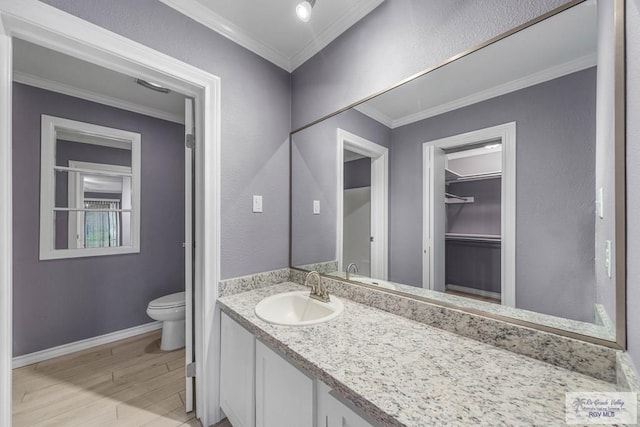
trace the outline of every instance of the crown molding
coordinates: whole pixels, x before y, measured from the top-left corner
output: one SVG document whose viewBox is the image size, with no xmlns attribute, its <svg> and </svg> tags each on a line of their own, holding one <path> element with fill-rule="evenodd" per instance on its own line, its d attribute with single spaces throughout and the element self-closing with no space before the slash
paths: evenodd
<svg viewBox="0 0 640 427">
<path fill-rule="evenodd" d="M 343 15 L 332 24 L 319 34 L 303 48 L 291 57 L 291 72 L 297 68 L 320 51 L 344 32 L 380 5 L 385 0 L 376 0 L 372 2 L 359 1 L 348 13 Z"/>
<path fill-rule="evenodd" d="M 596 65 L 597 59 L 595 54 L 591 54 L 541 71 L 473 94 L 420 112 L 415 114 L 410 115 L 392 121 L 392 128 L 396 128 L 477 103 L 558 78 Z"/>
<path fill-rule="evenodd" d="M 235 43 L 273 63 L 288 72 L 292 71 L 290 58 L 277 50 L 255 39 L 235 24 L 215 13 L 210 9 L 195 0 L 159 0 L 159 1 L 223 36 Z"/>
<path fill-rule="evenodd" d="M 413 123 L 448 112 L 532 86 L 592 67 L 597 65 L 597 55 L 593 53 L 576 59 L 532 74 L 452 101 L 409 115 L 396 119 L 391 118 L 374 107 L 365 104 L 357 105 L 355 109 L 384 125 L 392 129 Z"/>
<path fill-rule="evenodd" d="M 391 129 L 394 127 L 393 119 L 371 105 L 366 104 L 368 103 L 358 104 L 354 109 L 378 122 Z"/>
<path fill-rule="evenodd" d="M 13 76 L 13 81 L 23 84 L 54 92 L 86 100 L 113 107 L 181 124 L 184 124 L 184 116 L 176 115 L 167 112 L 130 102 L 124 101 L 101 94 L 53 81 L 19 71 L 14 71 Z"/>
<path fill-rule="evenodd" d="M 376 0 L 369 2 L 358 0 L 357 4 L 347 13 L 343 15 L 323 31 L 315 36 L 305 47 L 290 57 L 269 45 L 256 39 L 234 23 L 217 14 L 210 9 L 195 0 L 159 0 L 159 1 L 216 32 L 243 47 L 271 62 L 290 73 L 320 51 L 345 31 L 381 4 L 385 0 Z"/>
</svg>

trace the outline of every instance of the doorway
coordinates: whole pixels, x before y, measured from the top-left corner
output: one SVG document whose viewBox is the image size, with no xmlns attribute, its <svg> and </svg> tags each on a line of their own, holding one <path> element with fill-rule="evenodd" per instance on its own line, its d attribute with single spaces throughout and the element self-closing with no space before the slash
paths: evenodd
<svg viewBox="0 0 640 427">
<path fill-rule="evenodd" d="M 388 149 L 371 141 L 339 128 L 337 132 L 337 168 L 336 251 L 339 271 L 343 271 L 349 265 L 346 261 L 344 252 L 345 244 L 345 174 L 344 170 L 345 158 L 345 150 L 363 158 L 370 158 L 370 189 L 369 193 L 370 203 L 370 225 L 369 248 L 370 260 L 369 269 L 370 277 L 387 281 L 388 271 Z M 360 253 L 367 249 L 359 249 Z M 360 200 L 364 197 L 361 193 Z"/>
<path fill-rule="evenodd" d="M 52 49 L 124 74 L 131 75 L 154 82 L 195 99 L 195 230 L 202 243 L 195 249 L 194 278 L 194 351 L 197 367 L 196 388 L 197 416 L 207 425 L 219 419 L 216 389 L 204 385 L 211 384 L 216 376 L 214 306 L 203 302 L 216 300 L 219 271 L 219 118 L 220 114 L 219 79 L 207 73 L 49 6 L 36 1 L 4 3 L 0 15 L 2 22 L 0 41 L 0 134 L 0 162 L 1 168 L 0 206 L 0 231 L 4 238 L 0 247 L 0 290 L 2 305 L 0 309 L 0 362 L 0 423 L 10 424 L 11 414 L 12 284 L 13 280 L 12 231 L 12 114 L 12 50 L 15 37 Z"/>
<path fill-rule="evenodd" d="M 344 150 L 344 173 L 343 214 L 343 249 L 342 266 L 354 265 L 357 274 L 371 278 L 371 158 L 363 156 L 348 150 Z"/>
<path fill-rule="evenodd" d="M 468 294 L 473 297 L 499 300 L 501 304 L 515 307 L 515 169 L 516 123 L 505 124 L 424 143 L 423 148 L 423 287 L 434 291 Z M 447 229 L 448 225 L 460 217 L 465 205 L 470 206 L 475 202 L 474 196 L 466 193 L 455 194 L 450 183 L 475 182 L 486 181 L 489 189 L 493 187 L 494 196 L 483 194 L 483 200 L 496 200 L 496 193 L 499 201 L 499 214 L 479 225 L 476 217 L 470 221 L 475 223 L 471 229 Z M 494 271 L 485 271 L 480 275 L 473 264 L 485 265 L 493 258 Z M 455 164 L 459 173 L 447 167 L 447 163 Z M 475 205 L 476 212 L 483 212 L 482 206 Z M 500 182 L 497 189 L 495 184 L 498 177 Z M 492 191 L 483 188 L 475 191 Z M 483 161 L 471 161 L 474 157 Z M 464 214 L 475 209 L 467 209 Z M 453 258 L 447 261 L 447 255 Z M 464 258 L 471 260 L 465 263 Z"/>
</svg>

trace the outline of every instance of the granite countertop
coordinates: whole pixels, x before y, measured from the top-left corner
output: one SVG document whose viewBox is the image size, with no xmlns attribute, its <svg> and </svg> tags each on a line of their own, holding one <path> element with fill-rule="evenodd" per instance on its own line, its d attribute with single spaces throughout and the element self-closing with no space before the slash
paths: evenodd
<svg viewBox="0 0 640 427">
<path fill-rule="evenodd" d="M 529 358 L 342 298 L 345 307 L 342 315 L 328 323 L 304 327 L 288 327 L 273 325 L 258 319 L 254 312 L 255 305 L 266 296 L 296 290 L 309 289 L 289 282 L 221 298 L 217 301 L 222 310 L 271 347 L 288 357 L 302 369 L 321 380 L 381 425 L 401 426 L 450 425 L 552 425 L 565 424 L 565 391 L 616 391 L 616 385 Z"/>
</svg>

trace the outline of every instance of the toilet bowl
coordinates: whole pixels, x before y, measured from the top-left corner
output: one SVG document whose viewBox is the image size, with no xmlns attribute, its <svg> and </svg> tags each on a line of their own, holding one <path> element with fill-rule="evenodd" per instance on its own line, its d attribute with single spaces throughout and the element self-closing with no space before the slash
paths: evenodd
<svg viewBox="0 0 640 427">
<path fill-rule="evenodd" d="M 152 300 L 148 305 L 146 312 L 153 320 L 163 321 L 162 332 L 160 350 L 167 351 L 178 349 L 185 346 L 185 292 L 179 292 L 171 294 Z"/>
</svg>

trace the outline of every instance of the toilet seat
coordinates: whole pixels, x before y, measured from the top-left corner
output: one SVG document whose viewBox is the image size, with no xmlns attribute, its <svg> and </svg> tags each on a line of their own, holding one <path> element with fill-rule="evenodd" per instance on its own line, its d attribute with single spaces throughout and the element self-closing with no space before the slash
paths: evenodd
<svg viewBox="0 0 640 427">
<path fill-rule="evenodd" d="M 148 309 L 167 309 L 183 307 L 185 306 L 185 292 L 179 292 L 160 297 L 151 301 L 148 305 Z"/>
</svg>

